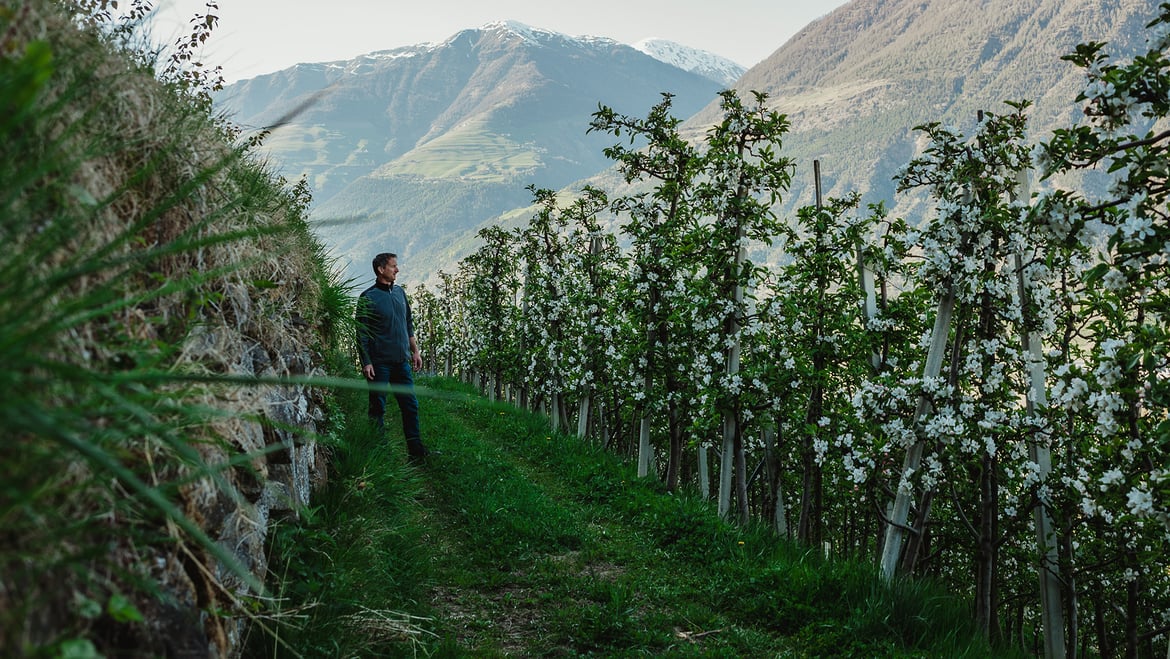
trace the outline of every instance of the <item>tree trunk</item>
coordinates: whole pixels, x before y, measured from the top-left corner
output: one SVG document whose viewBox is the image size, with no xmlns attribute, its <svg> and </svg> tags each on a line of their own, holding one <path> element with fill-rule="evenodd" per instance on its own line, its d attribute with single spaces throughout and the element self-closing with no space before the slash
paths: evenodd
<svg viewBox="0 0 1170 659">
<path fill-rule="evenodd" d="M 562 410 L 563 406 L 561 393 L 557 392 L 552 394 L 549 401 L 550 411 L 550 425 L 553 433 L 559 432 L 561 427 L 563 417 Z"/>
<path fill-rule="evenodd" d="M 641 416 L 639 435 L 637 469 L 637 474 L 639 478 L 647 476 L 649 472 L 650 458 L 650 454 L 652 450 L 650 439 L 650 432 L 651 420 L 647 411 Z"/>
<path fill-rule="evenodd" d="M 669 407 L 669 425 L 670 445 L 667 468 L 666 479 L 667 490 L 672 493 L 676 492 L 679 487 L 681 468 L 684 446 L 684 437 L 678 417 L 679 415 L 676 404 L 672 402 Z"/>
<path fill-rule="evenodd" d="M 980 478 L 980 506 L 975 570 L 976 574 L 975 593 L 975 619 L 977 628 L 985 639 L 991 639 L 995 631 L 993 618 L 995 610 L 994 591 L 994 571 L 998 552 L 996 548 L 996 527 L 998 504 L 998 490 L 994 458 L 984 455 Z"/>
<path fill-rule="evenodd" d="M 735 450 L 734 433 L 734 420 L 725 416 L 723 422 L 723 436 L 722 453 L 720 457 L 720 479 L 717 509 L 720 516 L 726 519 L 730 513 L 732 481 L 734 471 L 733 467 Z"/>
<path fill-rule="evenodd" d="M 1100 656 L 1107 659 L 1113 656 L 1114 652 L 1113 644 L 1109 636 L 1105 618 L 1105 613 L 1104 609 L 1107 599 L 1099 591 L 1093 599 L 1094 609 L 1094 626 L 1097 637 L 1097 647 L 1099 648 Z"/>
<path fill-rule="evenodd" d="M 710 487 L 709 450 L 707 446 L 703 445 L 698 449 L 698 476 L 700 495 L 703 500 L 710 500 Z"/>
<path fill-rule="evenodd" d="M 775 532 L 781 537 L 788 537 L 789 531 L 787 521 L 787 515 L 783 495 L 780 460 L 776 444 L 776 431 L 774 427 L 770 426 L 764 429 L 763 434 L 765 449 L 766 473 L 769 496 L 768 500 L 772 507 L 772 522 Z"/>
<path fill-rule="evenodd" d="M 750 521 L 750 514 L 747 493 L 747 479 L 746 458 L 741 430 L 737 423 L 734 439 L 734 457 L 736 476 L 737 501 L 739 508 L 739 518 L 741 523 L 745 525 Z"/>
<path fill-rule="evenodd" d="M 924 553 L 930 514 L 935 494 L 935 490 L 930 490 L 923 493 L 917 508 L 914 531 L 906 542 L 906 549 L 902 558 L 902 572 L 906 574 L 914 574 L 917 569 L 918 560 Z"/>
<path fill-rule="evenodd" d="M 1125 612 L 1125 621 L 1126 659 L 1137 659 L 1139 652 L 1138 620 L 1142 612 L 1139 607 L 1140 579 L 1134 578 L 1127 583 L 1127 594 Z M 1129 568 L 1137 565 L 1136 555 L 1129 551 L 1126 558 Z"/>
<path fill-rule="evenodd" d="M 1068 631 L 1067 635 L 1068 643 L 1066 657 L 1077 657 L 1080 634 L 1078 608 L 1078 590 L 1075 570 L 1070 569 L 1067 586 L 1068 598 Z M 1070 566 L 1075 558 L 1072 549 L 1072 532 L 1070 528 L 1064 535 L 1063 540 L 1064 553 Z M 1071 519 L 1073 515 L 1069 514 L 1067 518 Z"/>
<path fill-rule="evenodd" d="M 806 436 L 802 448 L 802 495 L 797 537 L 803 544 L 818 545 L 821 539 L 822 519 L 821 506 L 823 471 L 816 459 L 813 443 L 816 439 L 816 431 L 811 435 Z M 823 409 L 823 389 L 819 382 L 813 386 L 804 422 L 806 428 L 817 428 Z M 818 346 L 814 361 L 814 373 L 819 376 L 824 367 L 824 359 Z"/>
<path fill-rule="evenodd" d="M 579 402 L 577 422 L 577 436 L 582 439 L 588 438 L 589 423 L 591 410 L 591 392 L 587 391 L 582 397 Z"/>
</svg>

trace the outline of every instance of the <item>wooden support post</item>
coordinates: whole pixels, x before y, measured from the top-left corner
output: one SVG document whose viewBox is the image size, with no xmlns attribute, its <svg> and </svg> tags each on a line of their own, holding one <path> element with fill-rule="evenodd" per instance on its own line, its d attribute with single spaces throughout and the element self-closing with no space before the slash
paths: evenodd
<svg viewBox="0 0 1170 659">
<path fill-rule="evenodd" d="M 880 564 L 885 580 L 891 580 L 895 573 L 901 551 L 907 523 L 912 494 L 908 480 L 910 474 L 918 470 L 924 448 L 923 441 L 918 441 L 907 450 L 892 511 L 887 525 Z M 953 292 L 948 291 L 939 304 L 931 336 L 931 341 L 923 374 L 924 379 L 937 379 L 941 372 L 941 365 L 947 350 L 948 337 L 956 300 Z M 923 392 L 919 397 L 914 419 L 916 427 L 933 410 L 928 396 Z"/>
<path fill-rule="evenodd" d="M 579 402 L 577 425 L 577 436 L 583 439 L 587 438 L 588 434 L 591 400 L 591 396 L 586 393 Z"/>
<path fill-rule="evenodd" d="M 554 433 L 560 432 L 561 428 L 562 412 L 561 414 L 562 402 L 561 392 L 557 391 L 552 394 L 549 399 L 549 415 L 551 430 Z"/>
<path fill-rule="evenodd" d="M 637 473 L 639 478 L 647 476 L 650 470 L 650 455 L 652 448 L 650 440 L 650 428 L 651 422 L 648 407 L 643 413 L 640 424 L 638 452 Z M 648 382 L 645 389 L 649 392 L 650 386 Z"/>
<path fill-rule="evenodd" d="M 783 489 L 779 473 L 768 473 L 769 486 L 775 486 L 774 494 L 775 498 L 773 514 L 773 527 L 778 536 L 787 538 L 789 534 L 787 519 L 787 512 L 783 496 Z M 776 445 L 776 427 L 768 426 L 763 429 L 763 441 L 769 465 L 778 468 L 779 463 Z"/>
<path fill-rule="evenodd" d="M 723 452 L 721 458 L 721 472 L 718 511 L 723 518 L 729 517 L 731 509 L 731 490 L 736 461 L 742 457 L 742 443 L 737 451 L 737 436 L 741 432 L 736 414 L 733 410 L 725 410 L 723 414 Z M 740 321 L 738 317 L 732 317 L 726 326 L 727 334 L 735 337 L 728 350 L 725 374 L 731 379 L 739 374 L 742 348 L 739 336 Z M 738 310 L 742 308 L 745 295 L 745 289 L 738 274 L 746 261 L 746 250 L 743 246 L 745 229 L 741 223 L 737 229 L 736 242 L 739 246 L 733 271 L 737 274 L 737 281 L 733 293 L 734 309 Z M 740 490 L 744 490 L 744 484 L 740 482 Z M 741 478 L 746 477 L 739 469 Z"/>
<path fill-rule="evenodd" d="M 1034 511 L 1033 519 L 1040 560 L 1039 570 L 1042 623 L 1044 634 L 1046 659 L 1059 659 L 1066 655 L 1063 605 L 1059 573 L 1059 553 L 1046 498 L 1041 498 Z M 1041 341 L 1037 332 L 1027 330 L 1029 297 L 1022 255 L 1017 252 L 1015 258 L 1019 295 L 1025 327 L 1022 332 L 1022 347 L 1028 356 L 1030 383 L 1030 390 L 1026 402 L 1027 415 L 1034 418 L 1038 411 L 1047 406 L 1045 373 Z M 1051 456 L 1047 434 L 1041 426 L 1029 443 L 1029 457 L 1038 467 L 1039 483 L 1045 483 L 1051 471 Z M 1025 169 L 1018 173 L 1016 197 L 1026 205 L 1030 203 L 1030 189 L 1029 172 Z"/>
<path fill-rule="evenodd" d="M 732 484 L 734 469 L 734 427 L 728 428 L 731 423 L 728 419 L 724 418 L 722 427 L 723 437 L 722 451 L 720 457 L 720 477 L 717 510 L 720 517 L 726 518 L 730 515 L 731 503 Z"/>
<path fill-rule="evenodd" d="M 591 407 L 593 390 L 591 384 L 582 395 L 579 405 L 577 436 L 583 439 L 588 437 L 590 411 Z M 601 252 L 602 246 L 602 241 L 600 235 L 595 234 L 590 239 L 589 253 L 592 257 L 596 257 Z M 600 312 L 594 314 L 593 320 L 595 325 L 599 319 Z"/>
<path fill-rule="evenodd" d="M 863 295 L 861 310 L 862 316 L 863 329 L 868 329 L 870 322 L 878 313 L 877 298 L 875 281 L 873 271 L 867 266 L 864 256 L 864 249 L 862 241 L 858 239 L 856 246 L 856 260 L 859 284 Z M 881 368 L 881 356 L 877 350 L 871 353 L 871 364 L 875 373 L 879 372 Z"/>
</svg>

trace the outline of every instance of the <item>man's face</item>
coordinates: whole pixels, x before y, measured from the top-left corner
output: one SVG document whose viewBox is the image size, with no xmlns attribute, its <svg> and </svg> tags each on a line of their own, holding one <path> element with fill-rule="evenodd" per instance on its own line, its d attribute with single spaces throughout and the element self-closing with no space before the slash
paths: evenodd
<svg viewBox="0 0 1170 659">
<path fill-rule="evenodd" d="M 398 267 L 396 258 L 390 258 L 378 271 L 380 280 L 384 283 L 389 284 L 393 284 L 399 269 Z"/>
</svg>

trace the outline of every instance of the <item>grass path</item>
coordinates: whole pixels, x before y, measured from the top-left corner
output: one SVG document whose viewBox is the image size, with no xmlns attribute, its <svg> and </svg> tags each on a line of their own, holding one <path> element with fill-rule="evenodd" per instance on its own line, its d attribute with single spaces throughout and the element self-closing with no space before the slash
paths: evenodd
<svg viewBox="0 0 1170 659">
<path fill-rule="evenodd" d="M 407 466 L 402 446 L 353 431 L 334 456 L 337 474 L 306 523 L 286 526 L 276 538 L 273 563 L 285 575 L 279 586 L 288 607 L 306 606 L 303 621 L 284 630 L 290 651 L 272 651 L 272 639 L 257 638 L 255 656 L 484 656 L 865 657 L 1005 656 L 974 639 L 965 606 L 921 583 L 882 584 L 869 565 L 826 561 L 817 554 L 776 539 L 766 528 L 730 526 L 716 516 L 712 504 L 687 496 L 670 496 L 653 479 L 635 479 L 631 467 L 587 443 L 550 433 L 544 419 L 476 396 L 462 384 L 435 378 L 420 388 L 425 440 L 443 453 L 419 467 Z"/>
</svg>

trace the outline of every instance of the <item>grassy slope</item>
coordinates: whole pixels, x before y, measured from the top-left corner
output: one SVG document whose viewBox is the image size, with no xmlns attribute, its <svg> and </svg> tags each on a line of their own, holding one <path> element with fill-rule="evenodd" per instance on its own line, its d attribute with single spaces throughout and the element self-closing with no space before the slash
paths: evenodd
<svg viewBox="0 0 1170 659">
<path fill-rule="evenodd" d="M 541 418 L 475 396 L 459 382 L 427 378 L 422 400 L 424 436 L 444 453 L 422 468 L 407 467 L 398 430 L 388 442 L 372 437 L 361 421 L 351 421 L 346 445 L 337 449 L 334 479 L 301 524 L 286 523 L 277 535 L 271 567 L 282 599 L 281 649 L 273 653 L 274 637 L 253 633 L 250 656 L 541 656 L 1006 656 L 973 639 L 966 607 L 922 583 L 881 584 L 865 565 L 823 561 L 819 555 L 775 539 L 767 530 L 724 525 L 707 502 L 664 494 L 655 482 L 635 479 L 629 467 L 584 442 L 550 434 Z M 347 419 L 361 420 L 361 391 L 348 399 Z"/>
</svg>

